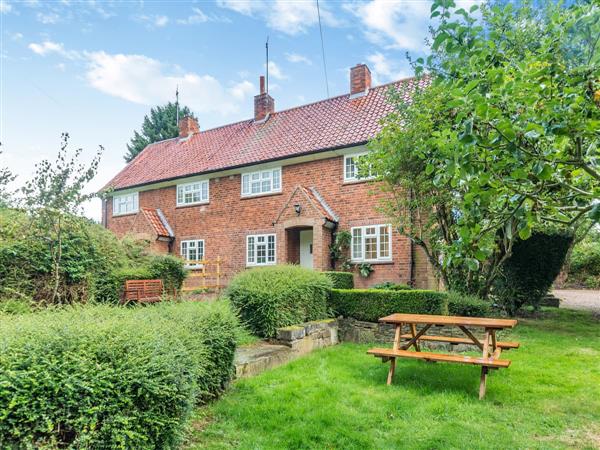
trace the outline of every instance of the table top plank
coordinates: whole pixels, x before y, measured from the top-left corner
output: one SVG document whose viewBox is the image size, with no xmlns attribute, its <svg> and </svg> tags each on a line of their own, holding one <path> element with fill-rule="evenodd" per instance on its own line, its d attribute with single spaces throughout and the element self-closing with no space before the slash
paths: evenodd
<svg viewBox="0 0 600 450">
<path fill-rule="evenodd" d="M 393 324 L 408 323 L 421 324 L 467 326 L 501 329 L 506 328 L 512 328 L 517 325 L 517 320 L 511 319 L 483 318 L 454 316 L 432 315 L 410 314 L 404 314 L 397 313 L 384 317 L 380 318 L 378 322 Z"/>
</svg>

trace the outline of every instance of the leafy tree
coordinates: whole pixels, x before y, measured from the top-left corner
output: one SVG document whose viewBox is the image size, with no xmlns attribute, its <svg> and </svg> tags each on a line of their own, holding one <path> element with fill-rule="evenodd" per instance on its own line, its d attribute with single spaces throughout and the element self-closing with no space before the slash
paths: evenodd
<svg viewBox="0 0 600 450">
<path fill-rule="evenodd" d="M 16 177 L 7 167 L 0 167 L 0 207 L 5 207 L 9 204 L 11 199 L 11 195 L 8 189 L 8 184 L 12 182 Z M 0 150 L 0 156 L 2 153 Z"/>
<path fill-rule="evenodd" d="M 429 77 L 430 87 L 416 94 L 408 106 L 396 98 L 397 112 L 388 119 L 381 134 L 372 145 L 375 157 L 370 160 L 395 196 L 387 206 L 397 219 L 399 230 L 421 246 L 449 286 L 487 297 L 504 261 L 509 258 L 515 238 L 527 239 L 535 226 L 551 223 L 574 227 L 586 217 L 597 222 L 600 218 L 600 91 L 600 8 L 593 2 L 580 1 L 566 6 L 549 2 L 534 6 L 527 2 L 518 5 L 499 1 L 482 7 L 480 19 L 475 18 L 476 4 L 468 11 L 456 7 L 453 0 L 434 0 L 431 17 L 437 21 L 431 32 L 431 56 L 413 61 L 417 75 Z M 408 211 L 411 221 L 399 217 Z"/>
<path fill-rule="evenodd" d="M 151 108 L 150 115 L 146 115 L 142 125 L 141 132 L 134 131 L 134 135 L 127 147 L 128 150 L 124 158 L 128 163 L 132 160 L 149 144 L 167 139 L 174 138 L 179 135 L 179 131 L 177 123 L 177 104 L 169 102 L 165 105 Z M 195 118 L 188 107 L 184 106 L 179 106 L 179 118 L 186 116 L 191 116 Z"/>
<path fill-rule="evenodd" d="M 81 155 L 82 149 L 77 149 L 71 158 L 67 150 L 69 138 L 68 133 L 63 133 L 59 152 L 55 163 L 45 160 L 36 165 L 36 170 L 32 179 L 28 181 L 22 189 L 24 196 L 24 203 L 34 222 L 35 227 L 40 233 L 39 238 L 44 240 L 49 250 L 53 277 L 53 284 L 50 302 L 57 303 L 61 294 L 59 290 L 63 273 L 63 252 L 65 233 L 65 228 L 77 226 L 83 223 L 75 216 L 81 213 L 81 204 L 96 195 L 83 193 L 84 187 L 96 174 L 103 148 L 101 146 L 89 165 L 85 166 L 78 161 Z"/>
</svg>

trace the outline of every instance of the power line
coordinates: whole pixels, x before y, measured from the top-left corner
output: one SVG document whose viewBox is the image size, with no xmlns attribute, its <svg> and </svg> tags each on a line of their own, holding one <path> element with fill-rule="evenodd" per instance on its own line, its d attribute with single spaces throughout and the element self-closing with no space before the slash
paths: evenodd
<svg viewBox="0 0 600 450">
<path fill-rule="evenodd" d="M 321 44 L 323 64 L 324 70 L 326 89 L 328 99 L 329 97 L 329 89 L 327 71 L 325 52 L 324 47 L 324 43 L 322 27 L 321 20 L 319 2 L 319 0 L 316 0 L 318 16 L 319 29 L 320 33 Z"/>
</svg>

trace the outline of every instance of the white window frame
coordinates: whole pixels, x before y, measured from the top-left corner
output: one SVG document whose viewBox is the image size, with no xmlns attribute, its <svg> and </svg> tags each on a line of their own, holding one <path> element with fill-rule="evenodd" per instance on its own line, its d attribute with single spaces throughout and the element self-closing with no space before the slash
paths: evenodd
<svg viewBox="0 0 600 450">
<path fill-rule="evenodd" d="M 209 180 L 200 180 L 192 182 L 180 184 L 176 185 L 176 206 L 187 206 L 194 205 L 205 204 L 209 203 L 210 193 L 210 185 Z M 185 202 L 185 188 L 192 188 L 189 192 L 193 197 L 194 192 L 200 192 L 200 201 Z M 206 186 L 206 198 L 202 198 L 203 186 Z M 193 190 L 194 185 L 199 185 L 199 190 Z M 182 193 L 182 200 L 180 200 L 180 190 Z"/>
<path fill-rule="evenodd" d="M 364 156 L 368 154 L 368 152 L 362 152 L 358 153 L 349 154 L 344 156 L 343 160 L 344 182 L 363 181 L 371 180 L 377 177 L 372 173 L 372 169 L 369 170 L 369 176 L 359 177 L 358 174 L 358 167 L 356 163 L 359 158 Z M 350 176 L 347 169 L 348 161 L 351 158 L 355 160 L 353 164 L 355 168 L 354 170 L 355 174 Z"/>
<path fill-rule="evenodd" d="M 199 263 L 195 264 L 187 262 L 189 261 L 200 261 L 204 260 L 205 254 L 205 243 L 204 239 L 189 239 L 180 241 L 180 255 L 186 262 L 186 267 L 199 266 Z M 191 242 L 192 244 L 193 242 L 196 250 L 196 259 L 189 259 L 189 251 Z M 184 245 L 186 249 L 184 255 Z M 199 251 L 201 247 L 201 256 Z"/>
<path fill-rule="evenodd" d="M 373 225 L 369 225 L 354 227 L 351 228 L 350 232 L 352 237 L 350 246 L 351 252 L 351 261 L 359 263 L 362 262 L 387 262 L 392 260 L 392 239 L 391 224 L 375 224 Z M 366 258 L 366 230 L 369 228 L 376 228 L 376 238 L 377 258 Z M 388 244 L 388 256 L 381 256 L 381 228 L 387 228 Z M 360 230 L 360 256 L 355 251 L 355 230 Z"/>
<path fill-rule="evenodd" d="M 119 216 L 133 214 L 137 213 L 139 210 L 139 192 L 132 192 L 132 193 L 117 195 L 113 196 L 113 216 Z M 120 207 L 125 204 L 125 210 L 123 211 Z M 131 202 L 131 209 L 128 209 L 130 204 Z"/>
<path fill-rule="evenodd" d="M 267 195 L 274 193 L 278 193 L 282 191 L 282 167 L 276 167 L 274 168 L 264 169 L 259 171 L 255 171 L 242 173 L 240 178 L 241 182 L 241 197 L 253 197 Z M 259 183 L 260 191 L 258 192 L 252 192 L 252 183 Z M 265 182 L 269 180 L 270 190 L 263 190 L 262 188 L 263 182 Z M 273 187 L 274 183 L 273 182 L 276 177 L 273 176 L 276 172 L 278 176 L 278 187 Z M 247 189 L 245 192 L 245 179 L 247 184 Z"/>
<path fill-rule="evenodd" d="M 246 236 L 246 266 L 263 266 L 276 264 L 277 258 L 277 241 L 276 234 L 258 234 L 254 235 L 250 235 Z M 265 256 L 265 262 L 257 263 L 258 255 L 258 246 L 264 246 Z M 269 238 L 273 237 L 273 246 L 272 261 L 269 260 Z M 251 240 L 252 242 L 252 256 L 250 250 Z M 258 243 L 259 239 L 264 242 Z"/>
</svg>

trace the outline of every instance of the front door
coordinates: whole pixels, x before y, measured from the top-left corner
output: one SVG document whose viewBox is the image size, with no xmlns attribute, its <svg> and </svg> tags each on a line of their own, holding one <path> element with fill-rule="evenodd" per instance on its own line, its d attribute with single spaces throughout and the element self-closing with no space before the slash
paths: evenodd
<svg viewBox="0 0 600 450">
<path fill-rule="evenodd" d="M 313 230 L 300 230 L 300 266 L 307 268 L 313 268 Z"/>
</svg>

